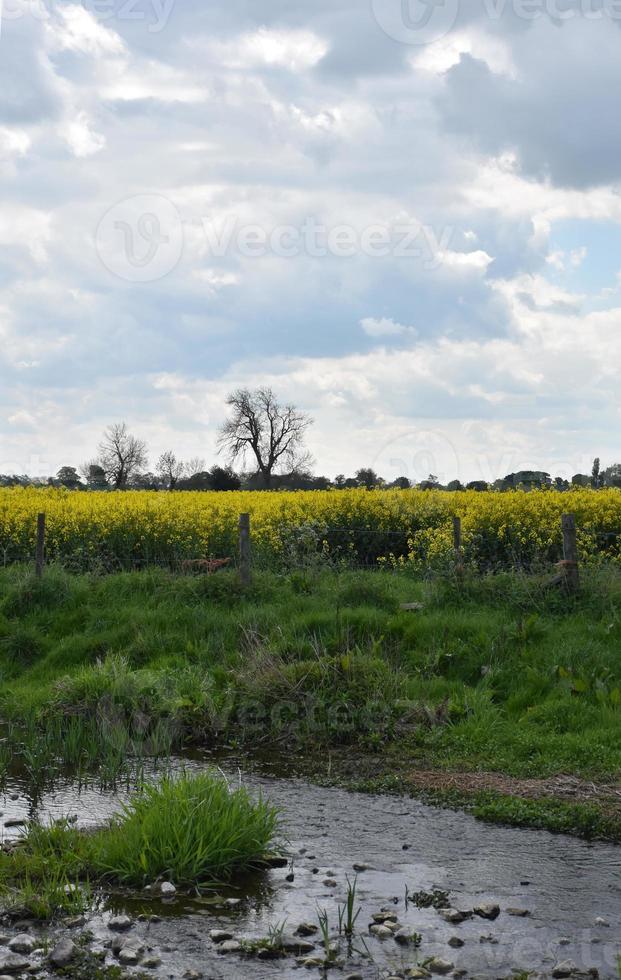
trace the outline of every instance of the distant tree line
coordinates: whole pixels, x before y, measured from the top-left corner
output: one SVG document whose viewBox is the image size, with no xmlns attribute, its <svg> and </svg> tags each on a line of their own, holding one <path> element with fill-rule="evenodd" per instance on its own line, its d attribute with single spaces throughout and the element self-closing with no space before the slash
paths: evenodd
<svg viewBox="0 0 621 980">
<path fill-rule="evenodd" d="M 244 489 L 313 490 L 364 488 L 371 490 L 379 488 L 408 489 L 414 485 L 423 490 L 437 489 L 451 492 L 463 490 L 507 492 L 513 490 L 552 489 L 564 491 L 574 486 L 594 488 L 621 487 L 621 462 L 602 470 L 599 457 L 595 459 L 590 474 L 575 474 L 570 481 L 542 471 L 519 471 L 494 482 L 473 481 L 464 485 L 457 479 L 443 485 L 434 474 L 415 485 L 404 475 L 389 483 L 371 468 L 360 468 L 351 478 L 339 473 L 334 480 L 312 474 L 313 460 L 304 447 L 304 437 L 313 420 L 292 405 L 281 404 L 271 388 L 264 387 L 254 390 L 238 389 L 227 398 L 230 413 L 219 432 L 219 450 L 227 459 L 227 465 L 212 465 L 208 469 L 202 457 L 182 461 L 172 449 L 161 453 L 153 469 L 149 469 L 148 450 L 145 442 L 130 432 L 125 422 L 112 424 L 105 430 L 94 458 L 78 468 L 68 465 L 62 466 L 54 476 L 32 479 L 26 475 L 0 475 L 0 486 L 52 485 L 78 491 L 98 490 L 225 491 Z M 235 462 L 242 465 L 238 472 L 232 468 Z"/>
</svg>

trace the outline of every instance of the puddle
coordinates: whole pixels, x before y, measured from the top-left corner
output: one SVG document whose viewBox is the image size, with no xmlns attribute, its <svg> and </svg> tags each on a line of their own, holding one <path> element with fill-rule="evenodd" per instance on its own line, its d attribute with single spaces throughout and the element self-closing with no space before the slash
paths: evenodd
<svg viewBox="0 0 621 980">
<path fill-rule="evenodd" d="M 332 927 L 337 927 L 337 906 L 346 900 L 347 877 L 354 878 L 354 863 L 368 866 L 358 874 L 358 898 L 362 909 L 356 926 L 365 941 L 357 940 L 340 976 L 356 973 L 366 979 L 398 975 L 434 955 L 473 976 L 503 977 L 524 969 L 550 975 L 556 963 L 570 959 L 583 971 L 596 968 L 602 978 L 618 977 L 617 957 L 621 952 L 621 849 L 612 844 L 592 843 L 542 832 L 502 828 L 479 823 L 466 814 L 442 810 L 407 799 L 357 794 L 312 786 L 302 780 L 278 778 L 255 772 L 244 772 L 243 783 L 254 792 L 260 791 L 282 810 L 288 853 L 292 854 L 294 881 L 287 881 L 291 867 L 245 877 L 213 897 L 196 902 L 179 896 L 170 905 L 141 896 L 105 896 L 87 925 L 100 943 L 112 937 L 107 925 L 110 915 L 123 911 L 137 919 L 130 934 L 161 957 L 162 965 L 149 971 L 154 976 L 179 978 L 192 969 L 213 980 L 319 975 L 320 970 L 307 971 L 291 956 L 279 962 L 220 955 L 208 936 L 211 929 L 222 928 L 234 933 L 236 938 L 265 938 L 269 929 L 285 922 L 288 936 L 303 922 L 317 923 L 317 908 L 327 910 Z M 1 821 L 37 816 L 44 818 L 77 814 L 80 826 L 95 825 L 117 809 L 125 794 L 102 793 L 64 783 L 32 802 L 23 783 L 12 782 L 0 798 Z M 469 909 L 484 903 L 498 903 L 502 912 L 494 922 L 476 916 L 458 925 L 450 925 L 433 909 L 421 909 L 405 903 L 406 885 L 410 892 L 445 890 L 454 908 Z M 400 947 L 392 937 L 382 941 L 367 933 L 372 914 L 383 909 L 394 910 L 403 926 L 422 935 L 420 949 Z M 229 761 L 223 767 L 232 782 L 240 777 Z M 506 913 L 509 908 L 529 910 L 525 919 Z M 183 763 L 188 769 L 204 768 L 206 763 L 195 760 Z M 457 936 L 464 942 L 461 948 L 450 947 L 449 938 Z M 5 838 L 20 831 L 4 828 Z M 138 920 L 155 914 L 160 921 Z M 599 916 L 610 925 L 596 925 Z"/>
</svg>

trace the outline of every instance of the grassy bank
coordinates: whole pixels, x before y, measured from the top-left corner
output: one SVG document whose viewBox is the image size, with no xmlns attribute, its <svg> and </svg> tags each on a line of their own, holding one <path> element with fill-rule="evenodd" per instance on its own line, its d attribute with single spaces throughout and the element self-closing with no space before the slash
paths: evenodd
<svg viewBox="0 0 621 980">
<path fill-rule="evenodd" d="M 45 827 L 33 823 L 18 846 L 7 851 L 0 850 L 0 907 L 16 917 L 31 916 L 39 920 L 52 919 L 56 914 L 82 912 L 90 902 L 90 884 L 103 882 L 140 888 L 164 880 L 177 886 L 199 888 L 228 880 L 234 872 L 260 866 L 265 861 L 278 830 L 278 815 L 274 808 L 262 800 L 253 801 L 242 787 L 232 792 L 223 776 L 206 773 L 164 779 L 157 785 L 144 785 L 111 823 L 91 832 L 80 831 L 64 820 Z"/>
<path fill-rule="evenodd" d="M 99 577 L 73 576 L 51 568 L 41 583 L 17 568 L 0 571 L 0 715 L 8 734 L 0 754 L 0 773 L 17 751 L 34 778 L 64 764 L 114 773 L 128 755 L 165 755 L 190 743 L 220 746 L 298 746 L 306 751 L 346 745 L 381 755 L 384 763 L 445 770 L 496 771 L 515 777 L 546 777 L 565 772 L 593 780 L 616 780 L 621 770 L 621 579 L 611 570 L 588 573 L 582 594 L 572 601 L 535 578 L 503 575 L 426 583 L 403 574 L 322 571 L 259 575 L 249 593 L 243 593 L 232 573 L 194 579 L 156 570 Z M 421 603 L 421 609 L 405 612 L 402 603 Z"/>
</svg>

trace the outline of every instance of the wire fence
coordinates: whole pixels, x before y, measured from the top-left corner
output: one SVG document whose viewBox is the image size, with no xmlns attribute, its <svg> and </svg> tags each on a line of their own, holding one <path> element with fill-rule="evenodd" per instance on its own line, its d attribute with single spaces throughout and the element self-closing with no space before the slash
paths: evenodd
<svg viewBox="0 0 621 980">
<path fill-rule="evenodd" d="M 621 529 L 579 526 L 569 514 L 543 534 L 541 528 L 522 525 L 504 525 L 500 528 L 471 527 L 458 516 L 424 527 L 380 528 L 361 525 L 331 526 L 315 524 L 269 526 L 269 533 L 259 524 L 251 526 L 249 515 L 240 515 L 239 528 L 232 527 L 202 551 L 167 543 L 166 548 L 153 547 L 148 541 L 126 550 L 104 539 L 86 546 L 64 544 L 46 527 L 45 515 L 39 515 L 35 548 L 24 549 L 11 544 L 0 546 L 0 561 L 6 566 L 19 563 L 31 563 L 39 576 L 47 563 L 58 563 L 70 571 L 106 574 L 117 572 L 161 568 L 175 573 L 210 574 L 228 567 L 237 569 L 244 579 L 253 570 L 290 570 L 321 566 L 357 569 L 409 570 L 422 573 L 442 572 L 457 567 L 482 573 L 499 570 L 541 571 L 560 563 L 592 564 L 606 562 L 621 563 Z"/>
</svg>

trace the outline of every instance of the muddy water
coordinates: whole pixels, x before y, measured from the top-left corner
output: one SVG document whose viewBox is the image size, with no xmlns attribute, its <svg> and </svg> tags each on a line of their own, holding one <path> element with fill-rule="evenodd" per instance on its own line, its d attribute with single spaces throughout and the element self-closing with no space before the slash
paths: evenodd
<svg viewBox="0 0 621 980">
<path fill-rule="evenodd" d="M 230 888 L 199 902 L 180 897 L 168 905 L 145 896 L 104 895 L 88 924 L 100 945 L 112 937 L 106 923 L 113 912 L 125 911 L 137 920 L 131 933 L 163 960 L 153 976 L 181 978 L 190 969 L 216 980 L 308 975 L 293 956 L 272 963 L 220 953 L 208 936 L 212 928 L 226 928 L 240 938 L 267 937 L 269 927 L 285 922 L 288 935 L 302 922 L 317 923 L 317 908 L 327 909 L 333 928 L 337 925 L 337 905 L 346 899 L 346 877 L 354 877 L 353 864 L 368 865 L 358 876 L 359 904 L 363 907 L 356 927 L 363 936 L 349 953 L 343 945 L 344 971 L 334 976 L 356 973 L 365 978 L 405 975 L 407 969 L 436 955 L 472 976 L 503 977 L 524 969 L 550 975 L 559 961 L 571 960 L 583 971 L 596 967 L 601 977 L 617 977 L 617 957 L 621 952 L 621 849 L 613 845 L 587 843 L 571 838 L 484 825 L 466 815 L 430 807 L 411 800 L 362 795 L 312 786 L 303 781 L 247 772 L 240 778 L 252 791 L 261 792 L 282 809 L 288 853 L 292 855 L 294 880 L 289 882 L 290 867 L 244 878 Z M 10 784 L 0 805 L 4 813 L 0 823 L 20 817 L 77 815 L 81 825 L 96 824 L 118 808 L 123 794 L 104 794 L 63 784 L 33 804 L 23 783 Z M 497 903 L 503 911 L 495 921 L 474 917 L 457 926 L 448 925 L 434 909 L 420 909 L 405 902 L 406 885 L 413 892 L 437 888 L 449 892 L 451 906 L 465 910 L 482 903 Z M 372 914 L 383 909 L 394 909 L 403 925 L 423 935 L 420 949 L 402 948 L 391 938 L 382 941 L 367 933 Z M 511 916 L 507 908 L 528 909 L 528 918 Z M 452 948 L 447 941 L 456 935 L 465 943 L 461 948 Z M 228 776 L 237 781 L 239 773 L 227 763 Z M 5 828 L 5 837 L 20 831 Z M 595 924 L 599 916 L 610 925 Z M 205 765 L 195 761 L 188 768 Z"/>
</svg>

